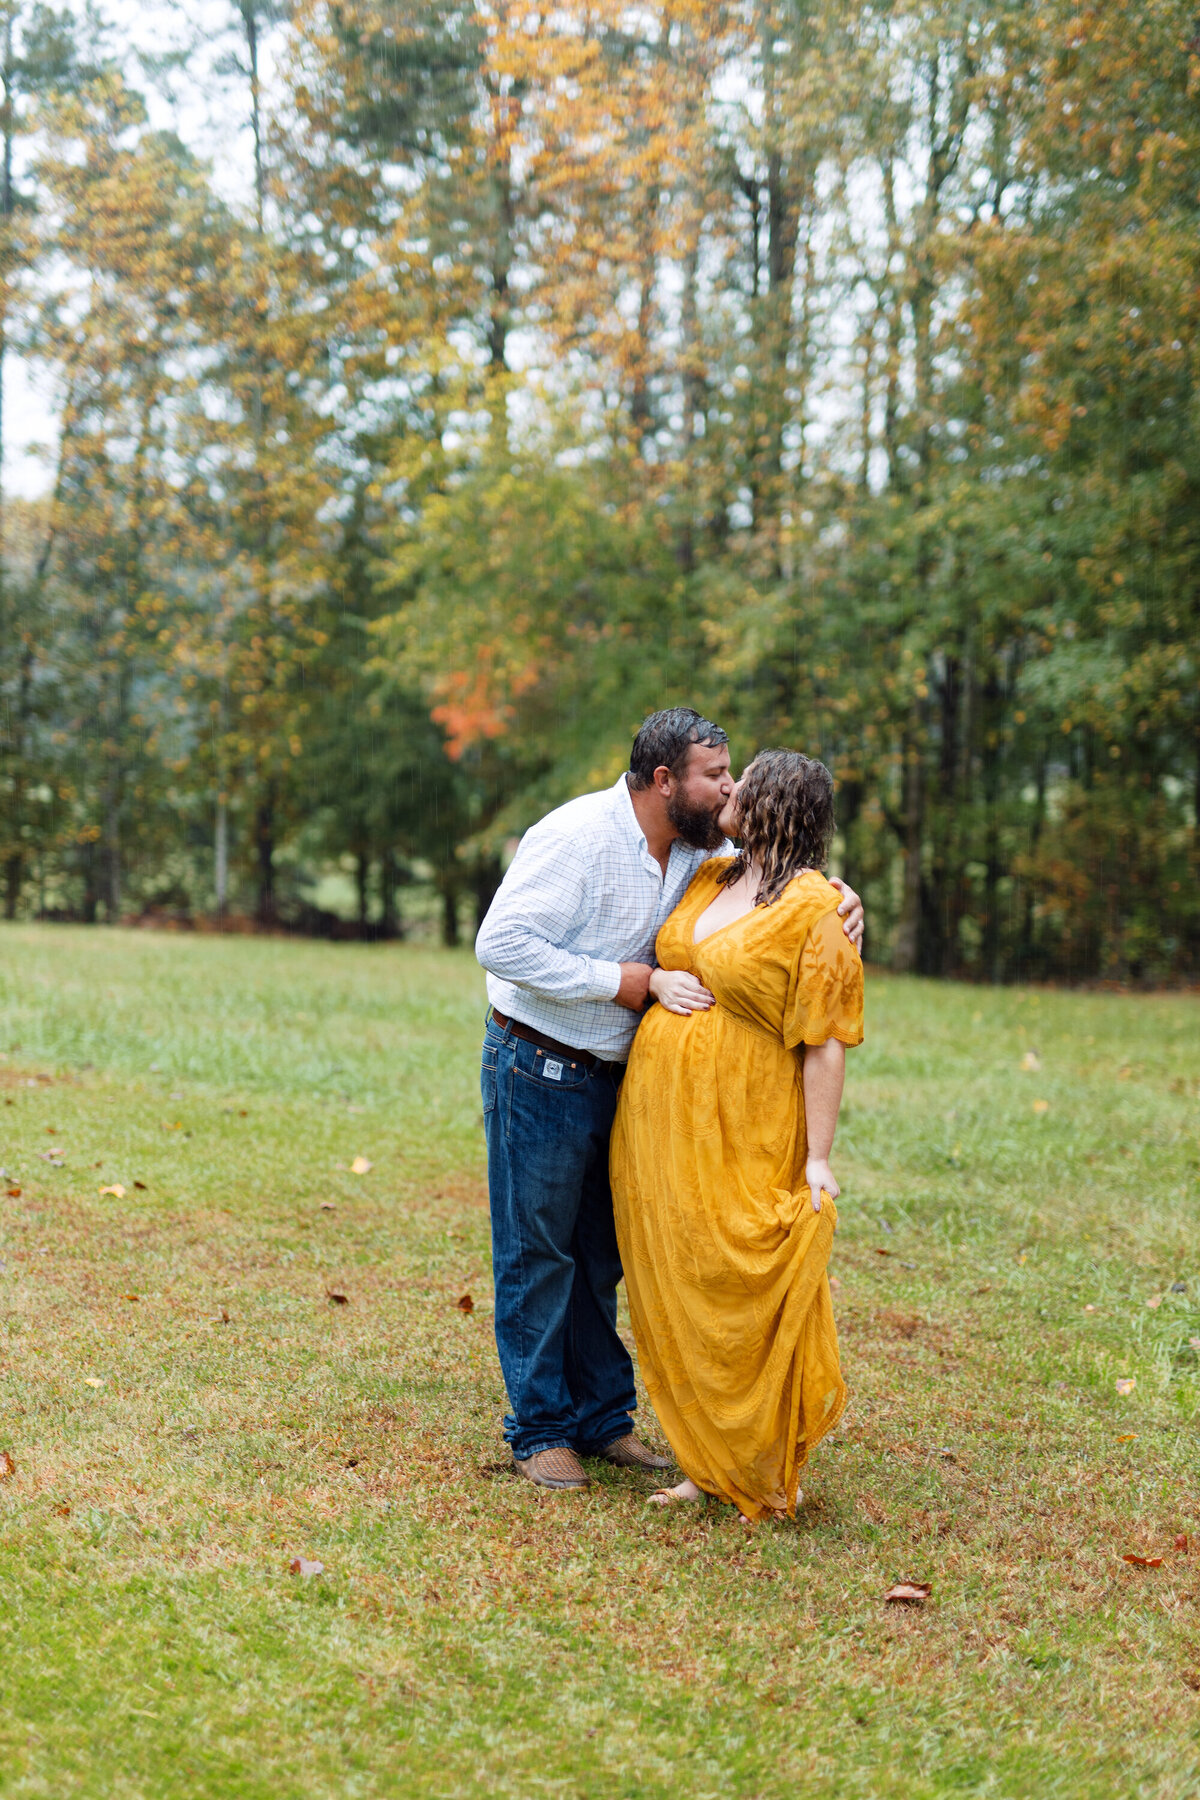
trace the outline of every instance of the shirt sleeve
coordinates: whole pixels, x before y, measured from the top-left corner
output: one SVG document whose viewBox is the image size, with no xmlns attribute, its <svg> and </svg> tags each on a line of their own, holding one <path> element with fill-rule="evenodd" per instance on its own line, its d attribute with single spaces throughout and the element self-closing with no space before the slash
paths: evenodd
<svg viewBox="0 0 1200 1800">
<path fill-rule="evenodd" d="M 619 963 L 592 958 L 568 947 L 592 911 L 592 883 L 588 867 L 573 840 L 554 833 L 531 833 L 522 841 L 477 935 L 476 956 L 484 968 L 501 979 L 557 1000 L 613 1000 L 622 979 Z"/>
<path fill-rule="evenodd" d="M 817 1046 L 834 1037 L 850 1047 L 863 1042 L 863 973 L 861 957 L 845 934 L 836 909 L 831 909 L 815 923 L 800 946 L 793 967 L 784 1024 L 784 1037 L 789 1049 L 803 1044 Z"/>
</svg>

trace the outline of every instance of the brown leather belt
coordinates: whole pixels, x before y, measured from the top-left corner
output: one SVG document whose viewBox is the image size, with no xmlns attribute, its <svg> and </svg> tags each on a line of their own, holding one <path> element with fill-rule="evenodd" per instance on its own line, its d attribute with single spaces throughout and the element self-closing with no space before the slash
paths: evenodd
<svg viewBox="0 0 1200 1800">
<path fill-rule="evenodd" d="M 508 1018 L 492 1006 L 491 1015 L 497 1025 L 514 1036 L 558 1055 L 569 1061 L 590 1069 L 602 1060 L 590 1051 L 574 1048 L 550 1037 L 519 1021 Z"/>
</svg>

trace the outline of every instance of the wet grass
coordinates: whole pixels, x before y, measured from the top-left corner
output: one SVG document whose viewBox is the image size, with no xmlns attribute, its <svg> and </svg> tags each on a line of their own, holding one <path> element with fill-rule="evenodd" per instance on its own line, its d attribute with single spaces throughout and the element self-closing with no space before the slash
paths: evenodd
<svg viewBox="0 0 1200 1800">
<path fill-rule="evenodd" d="M 1195 998 L 1000 993 L 874 978 L 868 989 L 868 1042 L 853 1055 L 836 1165 L 845 1187 L 834 1290 L 853 1399 L 843 1425 L 812 1463 L 798 1524 L 746 1533 L 727 1510 L 650 1513 L 638 1478 L 602 1468 L 587 1496 L 543 1496 L 506 1473 L 490 1309 L 476 1058 L 483 985 L 469 953 L 10 927 L 0 930 L 0 1443 L 16 1467 L 0 1484 L 0 1793 L 17 1796 L 614 1796 L 816 1796 L 1193 1797 L 1200 1789 L 1200 1147 L 1200 1015 Z M 885 1606 L 883 1592 L 904 1576 L 933 1581 L 924 1609 Z M 325 1565 L 311 1579 L 288 1572 L 298 1555 Z M 1165 1559 L 1139 1570 L 1126 1551 Z"/>
</svg>

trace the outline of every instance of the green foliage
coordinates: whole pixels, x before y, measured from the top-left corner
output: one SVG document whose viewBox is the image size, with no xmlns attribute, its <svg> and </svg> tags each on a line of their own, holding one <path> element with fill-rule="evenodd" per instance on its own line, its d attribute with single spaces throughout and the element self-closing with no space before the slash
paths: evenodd
<svg viewBox="0 0 1200 1800">
<path fill-rule="evenodd" d="M 291 872 L 353 858 L 363 930 L 400 930 L 395 894 L 413 871 L 436 882 L 453 938 L 463 895 L 487 905 L 509 841 L 545 808 L 614 774 L 643 711 L 686 698 L 726 721 L 739 752 L 786 740 L 823 754 L 837 777 L 845 869 L 867 890 L 874 953 L 924 973 L 1170 980 L 1200 967 L 1200 612 L 1195 24 L 1180 0 L 1138 0 L 1124 9 L 956 0 L 630 9 L 600 0 L 586 19 L 442 4 L 257 6 L 230 11 L 255 154 L 252 208 L 223 206 L 187 148 L 149 129 L 144 101 L 98 54 L 95 30 L 25 6 L 13 10 L 12 133 L 40 126 L 40 158 L 6 217 L 10 312 L 64 395 L 56 486 L 44 503 L 6 509 L 0 656 L 0 852 L 7 908 L 112 917 L 157 900 L 301 919 Z M 258 57 L 272 31 L 279 75 L 264 89 Z"/>
</svg>

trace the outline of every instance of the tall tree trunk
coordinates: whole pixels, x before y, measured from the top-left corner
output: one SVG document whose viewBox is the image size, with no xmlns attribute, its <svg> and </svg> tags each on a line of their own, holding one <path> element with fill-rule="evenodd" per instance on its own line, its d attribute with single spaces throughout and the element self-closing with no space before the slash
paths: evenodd
<svg viewBox="0 0 1200 1800">
<path fill-rule="evenodd" d="M 983 731 L 982 785 L 984 808 L 984 908 L 982 955 L 985 978 L 994 984 L 1002 980 L 1001 939 L 998 897 L 999 880 L 1002 872 L 999 832 L 999 797 L 1001 785 L 1001 736 L 999 726 L 1003 697 L 1001 682 L 993 666 L 988 672 L 981 689 L 981 720 Z"/>
<path fill-rule="evenodd" d="M 456 947 L 460 942 L 458 911 L 460 888 L 459 870 L 455 867 L 440 870 L 436 879 L 442 902 L 442 943 L 448 947 Z"/>
<path fill-rule="evenodd" d="M 389 846 L 381 854 L 381 928 L 384 938 L 393 939 L 403 936 L 403 925 L 398 904 L 399 872 L 395 851 Z"/>
<path fill-rule="evenodd" d="M 119 923 L 122 905 L 122 860 L 120 818 L 120 797 L 118 772 L 114 769 L 106 782 L 103 794 L 105 883 L 106 889 L 105 899 L 107 916 L 110 923 Z"/>
<path fill-rule="evenodd" d="M 228 885 L 228 808 L 226 794 L 220 792 L 217 802 L 215 834 L 215 882 L 216 904 L 218 921 L 223 923 L 226 909 Z"/>
<path fill-rule="evenodd" d="M 20 672 L 13 711 L 12 747 L 14 768 L 10 793 L 10 812 L 13 833 L 17 840 L 6 861 L 4 916 L 11 921 L 16 917 L 25 871 L 25 853 L 21 838 L 27 785 L 28 726 L 31 707 L 34 651 L 31 639 L 27 633 L 22 646 Z"/>
<path fill-rule="evenodd" d="M 472 884 L 475 903 L 475 930 L 479 930 L 502 881 L 502 871 L 499 857 L 489 856 L 478 859 L 473 871 Z"/>
<path fill-rule="evenodd" d="M 902 872 L 902 895 L 893 956 L 893 967 L 899 972 L 914 973 L 919 965 L 922 891 L 921 863 L 925 820 L 925 780 L 922 720 L 919 702 L 914 702 L 903 743 Z"/>
<path fill-rule="evenodd" d="M 369 897 L 370 857 L 368 852 L 360 850 L 356 855 L 356 885 L 359 933 L 363 938 L 367 937 L 369 929 Z"/>
<path fill-rule="evenodd" d="M 1023 907 L 1017 970 L 1018 977 L 1030 969 L 1036 954 L 1035 931 L 1036 884 L 1030 879 L 1024 883 Z M 1035 770 L 1035 802 L 1029 842 L 1029 858 L 1032 863 L 1036 859 L 1045 820 L 1046 803 L 1047 756 L 1043 745 L 1038 751 Z"/>
<path fill-rule="evenodd" d="M 0 133 L 2 137 L 0 178 L 0 275 L 5 291 L 0 300 L 0 604 L 3 600 L 3 586 L 6 580 L 6 530 L 3 468 L 6 434 L 5 405 L 5 362 L 7 346 L 7 294 L 9 267 L 10 236 L 14 212 L 13 151 L 15 121 L 13 86 L 15 77 L 13 31 L 13 9 L 10 4 L 5 10 L 3 29 L 2 58 L 3 103 L 0 112 Z"/>
<path fill-rule="evenodd" d="M 98 873 L 98 860 L 95 841 L 90 837 L 84 846 L 83 857 L 83 871 L 84 891 L 81 911 L 84 923 L 95 924 L 100 899 Z"/>
<path fill-rule="evenodd" d="M 681 505 L 675 551 L 677 563 L 685 576 L 693 573 L 696 565 L 697 487 L 696 469 L 697 441 L 696 420 L 705 412 L 706 402 L 703 353 L 701 344 L 697 291 L 699 267 L 699 219 L 693 218 L 683 262 L 683 287 L 681 299 L 681 362 L 683 427 L 680 450 L 681 470 Z"/>
<path fill-rule="evenodd" d="M 10 922 L 16 918 L 24 875 L 24 855 L 21 848 L 11 851 L 5 861 L 4 877 L 5 881 L 4 918 Z"/>
<path fill-rule="evenodd" d="M 657 272 L 655 250 L 655 216 L 658 204 L 658 179 L 656 174 L 647 182 L 642 197 L 642 210 L 639 222 L 639 259 L 638 298 L 630 404 L 632 425 L 639 452 L 644 453 L 646 440 L 653 426 L 650 386 L 655 289 Z"/>
<path fill-rule="evenodd" d="M 256 917 L 260 925 L 272 928 L 278 921 L 274 864 L 276 799 L 274 783 L 270 782 L 256 810 L 255 826 L 258 873 L 258 891 Z"/>
<path fill-rule="evenodd" d="M 251 118 L 254 160 L 254 184 L 257 236 L 263 237 L 265 222 L 265 173 L 262 143 L 259 19 L 256 0 L 239 0 L 239 8 L 242 18 L 246 41 L 251 104 Z"/>
<path fill-rule="evenodd" d="M 942 657 L 937 689 L 939 705 L 939 741 L 936 804 L 932 810 L 932 853 L 928 904 L 926 912 L 928 942 L 922 946 L 921 965 L 925 973 L 949 977 L 957 965 L 958 934 L 963 898 L 960 871 L 954 851 L 959 811 L 958 781 L 961 698 L 961 659 L 949 651 Z"/>
<path fill-rule="evenodd" d="M 507 373 L 507 340 L 511 325 L 510 279 L 513 256 L 513 239 L 515 209 L 510 159 L 506 153 L 498 165 L 492 184 L 496 217 L 491 258 L 488 333 L 489 374 L 495 376 Z"/>
<path fill-rule="evenodd" d="M 906 483 L 906 473 L 900 454 L 899 427 L 903 346 L 903 296 L 898 283 L 885 274 L 880 301 L 881 308 L 885 291 L 889 295 L 886 310 L 883 440 L 887 463 L 888 486 L 900 492 Z M 881 171 L 890 268 L 899 242 L 899 226 L 895 190 L 895 169 L 893 159 L 889 155 L 883 159 Z"/>
</svg>

